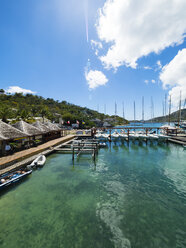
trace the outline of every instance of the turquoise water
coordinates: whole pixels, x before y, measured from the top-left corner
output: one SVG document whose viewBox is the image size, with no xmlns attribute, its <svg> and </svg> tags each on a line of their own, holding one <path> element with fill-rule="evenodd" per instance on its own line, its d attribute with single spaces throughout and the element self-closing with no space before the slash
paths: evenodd
<svg viewBox="0 0 186 248">
<path fill-rule="evenodd" d="M 0 204 L 0 248 L 11 248 L 20 247 L 39 248 L 43 247 L 84 248 L 121 248 L 125 247 L 144 248 L 165 248 L 186 247 L 186 150 L 179 146 L 163 144 L 159 145 L 150 143 L 146 146 L 132 143 L 116 144 L 108 144 L 108 148 L 100 150 L 96 162 L 96 167 L 88 154 L 75 160 L 73 165 L 70 154 L 55 154 L 48 156 L 46 164 L 42 169 L 35 171 L 25 181 L 1 195 Z"/>
</svg>

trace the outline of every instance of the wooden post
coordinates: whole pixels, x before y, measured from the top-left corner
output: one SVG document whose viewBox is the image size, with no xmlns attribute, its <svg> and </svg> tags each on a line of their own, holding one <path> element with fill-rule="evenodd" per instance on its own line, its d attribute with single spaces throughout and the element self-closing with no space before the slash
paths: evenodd
<svg viewBox="0 0 186 248">
<path fill-rule="evenodd" d="M 146 129 L 146 144 L 147 146 L 148 138 L 147 140 L 148 129 Z"/>
<path fill-rule="evenodd" d="M 111 128 L 109 131 L 109 142 L 111 142 Z"/>
<path fill-rule="evenodd" d="M 73 162 L 74 160 L 74 148 L 73 146 L 72 158 Z"/>
<path fill-rule="evenodd" d="M 95 162 L 95 148 L 93 148 L 93 158 Z"/>
<path fill-rule="evenodd" d="M 129 141 L 129 128 L 127 131 L 128 139 L 128 143 Z"/>
</svg>

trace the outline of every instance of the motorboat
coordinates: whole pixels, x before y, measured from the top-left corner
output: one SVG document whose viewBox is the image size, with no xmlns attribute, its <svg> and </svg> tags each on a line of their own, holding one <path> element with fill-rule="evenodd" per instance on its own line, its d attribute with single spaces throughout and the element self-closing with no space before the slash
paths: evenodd
<svg viewBox="0 0 186 248">
<path fill-rule="evenodd" d="M 99 143 L 99 147 L 102 148 L 108 147 L 106 146 L 108 145 L 104 142 L 100 142 L 102 143 Z"/>
<path fill-rule="evenodd" d="M 41 167 L 45 164 L 46 160 L 46 157 L 43 155 L 41 155 L 37 157 L 31 164 L 26 167 L 30 168 Z"/>
<path fill-rule="evenodd" d="M 139 135 L 133 131 L 132 130 L 129 134 L 129 139 L 134 140 L 139 139 Z"/>
<path fill-rule="evenodd" d="M 111 138 L 115 141 L 119 139 L 120 136 L 118 132 L 116 130 L 115 132 L 111 134 Z"/>
<path fill-rule="evenodd" d="M 23 169 L 25 170 L 21 170 L 13 172 L 7 173 L 1 176 L 0 179 L 0 190 L 6 188 L 6 187 L 14 184 L 26 177 L 32 173 L 32 170 L 31 170 Z"/>
<path fill-rule="evenodd" d="M 148 139 L 148 137 L 145 132 L 141 131 L 139 131 L 138 134 L 138 139 L 141 141 Z"/>
<path fill-rule="evenodd" d="M 129 136 L 125 133 L 120 133 L 119 136 L 121 139 L 126 140 L 128 137 Z"/>
</svg>

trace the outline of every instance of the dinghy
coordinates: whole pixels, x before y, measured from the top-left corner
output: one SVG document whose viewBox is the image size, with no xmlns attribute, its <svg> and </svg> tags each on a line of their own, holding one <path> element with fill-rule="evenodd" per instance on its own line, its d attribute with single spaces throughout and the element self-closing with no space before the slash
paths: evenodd
<svg viewBox="0 0 186 248">
<path fill-rule="evenodd" d="M 43 155 L 41 155 L 37 157 L 31 164 L 26 167 L 30 168 L 41 167 L 45 164 L 46 160 L 46 157 Z"/>
</svg>

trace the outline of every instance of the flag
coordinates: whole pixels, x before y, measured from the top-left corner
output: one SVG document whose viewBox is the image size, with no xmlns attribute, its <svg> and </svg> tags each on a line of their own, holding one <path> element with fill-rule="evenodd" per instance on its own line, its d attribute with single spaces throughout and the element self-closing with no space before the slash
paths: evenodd
<svg viewBox="0 0 186 248">
<path fill-rule="evenodd" d="M 85 124 L 84 120 L 83 122 L 82 120 L 82 124 Z"/>
<path fill-rule="evenodd" d="M 80 121 L 76 120 L 76 123 L 79 124 L 79 122 Z"/>
<path fill-rule="evenodd" d="M 67 124 L 70 124 L 70 121 L 67 121 Z"/>
</svg>

